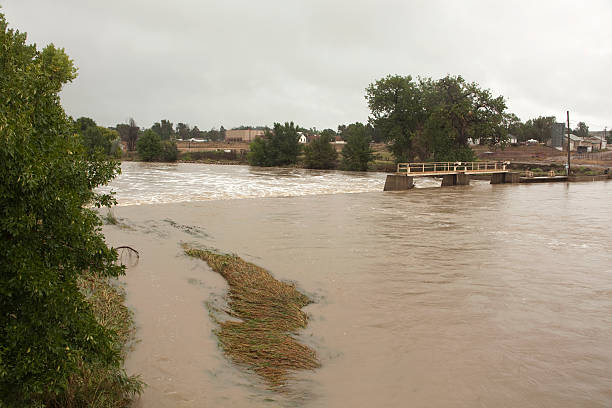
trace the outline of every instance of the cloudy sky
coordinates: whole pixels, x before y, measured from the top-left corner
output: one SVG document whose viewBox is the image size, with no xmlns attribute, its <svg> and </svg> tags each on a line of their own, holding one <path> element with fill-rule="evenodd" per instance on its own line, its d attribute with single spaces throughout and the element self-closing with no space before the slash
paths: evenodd
<svg viewBox="0 0 612 408">
<path fill-rule="evenodd" d="M 66 49 L 80 71 L 78 78 L 61 93 L 66 112 L 75 117 L 87 115 L 103 125 L 113 125 L 133 117 L 142 128 L 164 118 L 197 126 L 201 129 L 293 121 L 305 127 L 336 128 L 338 124 L 367 120 L 368 110 L 364 97 L 366 86 L 389 73 L 438 78 L 447 74 L 460 75 L 506 98 L 509 109 L 524 120 L 541 115 L 553 115 L 564 121 L 566 109 L 570 111 L 572 125 L 583 119 L 593 131 L 612 126 L 612 0 L 502 0 L 406 0 L 402 1 L 316 0 L 0 0 L 1 9 L 12 27 L 28 33 L 30 41 L 42 46 L 51 42 Z"/>
</svg>

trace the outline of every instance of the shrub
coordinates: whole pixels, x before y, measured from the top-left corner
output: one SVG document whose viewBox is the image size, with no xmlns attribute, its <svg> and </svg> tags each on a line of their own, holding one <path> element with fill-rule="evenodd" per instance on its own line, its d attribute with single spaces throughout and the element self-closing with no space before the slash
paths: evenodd
<svg viewBox="0 0 612 408">
<path fill-rule="evenodd" d="M 153 161 L 159 158 L 162 152 L 162 148 L 161 137 L 156 133 L 152 130 L 148 129 L 140 136 L 136 142 L 136 149 L 139 156 L 141 160 L 146 161 Z"/>
<path fill-rule="evenodd" d="M 26 45 L 26 35 L 8 28 L 4 15 L 0 14 L 0 178 L 0 331 L 0 407 L 23 407 L 42 406 L 65 395 L 71 379 L 80 377 L 83 367 L 105 367 L 111 371 L 120 369 L 122 358 L 116 344 L 116 332 L 99 324 L 78 283 L 86 272 L 102 277 L 117 277 L 125 271 L 113 263 L 117 258 L 116 251 L 107 247 L 100 229 L 101 221 L 92 207 L 109 206 L 115 202 L 110 195 L 94 192 L 95 188 L 109 182 L 119 172 L 119 164 L 109 160 L 97 150 L 87 155 L 80 136 L 74 132 L 74 126 L 59 103 L 59 93 L 63 85 L 76 77 L 76 70 L 65 52 L 50 45 L 40 52 L 35 45 Z"/>
<path fill-rule="evenodd" d="M 338 155 L 335 149 L 331 144 L 331 137 L 327 135 L 323 135 L 313 140 L 304 148 L 305 160 L 304 158 L 306 168 L 319 169 L 331 169 L 336 167 L 336 160 Z"/>
<path fill-rule="evenodd" d="M 370 139 L 366 133 L 365 126 L 359 122 L 348 126 L 342 135 L 346 142 L 346 144 L 342 151 L 342 158 L 341 167 L 343 170 L 356 171 L 366 171 L 368 168 L 368 163 L 373 160 L 373 152 L 370 146 Z"/>
<path fill-rule="evenodd" d="M 266 131 L 265 138 L 256 138 L 250 145 L 248 157 L 249 164 L 256 166 L 281 166 L 291 164 L 295 164 L 301 149 L 299 142 L 299 136 L 296 128 L 293 122 L 287 123 L 283 124 L 275 123 L 273 131 Z"/>
<path fill-rule="evenodd" d="M 173 162 L 177 160 L 178 156 L 178 150 L 177 146 L 175 142 L 170 140 L 163 140 L 161 143 L 161 150 L 159 158 L 162 161 L 169 162 Z"/>
</svg>

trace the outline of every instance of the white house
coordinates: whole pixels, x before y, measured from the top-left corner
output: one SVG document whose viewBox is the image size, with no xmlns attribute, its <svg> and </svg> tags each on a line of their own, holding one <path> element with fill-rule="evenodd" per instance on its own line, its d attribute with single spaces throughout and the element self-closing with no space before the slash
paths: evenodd
<svg viewBox="0 0 612 408">
<path fill-rule="evenodd" d="M 303 133 L 299 132 L 298 131 L 299 139 L 299 143 L 303 144 L 307 144 L 308 143 L 308 139 Z"/>
</svg>

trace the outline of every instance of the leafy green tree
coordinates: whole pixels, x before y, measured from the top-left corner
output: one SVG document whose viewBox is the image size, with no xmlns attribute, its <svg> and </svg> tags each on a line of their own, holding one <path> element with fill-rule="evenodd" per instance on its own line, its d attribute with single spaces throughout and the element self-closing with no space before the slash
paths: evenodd
<svg viewBox="0 0 612 408">
<path fill-rule="evenodd" d="M 506 105 L 502 96 L 494 97 L 489 90 L 483 90 L 475 83 L 468 83 L 461 77 L 448 76 L 435 81 L 428 78 L 415 81 L 411 77 L 389 76 L 370 85 L 366 90 L 366 98 L 371 111 L 370 121 L 376 130 L 384 134 L 397 161 L 413 161 L 417 156 L 422 160 L 464 160 L 474 157 L 468 144 L 470 138 L 492 145 L 505 142 L 507 138 L 507 130 L 505 126 L 507 120 Z"/>
<path fill-rule="evenodd" d="M 327 137 L 331 140 L 329 141 L 334 141 L 336 140 L 337 132 L 332 129 L 325 129 L 321 131 L 320 135 L 323 136 Z"/>
<path fill-rule="evenodd" d="M 161 156 L 162 150 L 162 142 L 161 138 L 158 134 L 148 128 L 138 139 L 136 143 L 136 149 L 139 156 L 141 160 L 146 161 L 152 161 L 157 160 Z"/>
<path fill-rule="evenodd" d="M 342 158 L 341 167 L 343 170 L 356 171 L 367 171 L 369 162 L 373 161 L 373 152 L 370 146 L 370 139 L 367 133 L 366 128 L 362 123 L 358 122 L 347 126 L 342 133 L 342 137 L 347 142 L 342 151 Z"/>
<path fill-rule="evenodd" d="M 184 140 L 189 139 L 190 135 L 190 128 L 188 124 L 182 123 L 178 123 L 177 126 L 177 133 L 179 138 Z"/>
<path fill-rule="evenodd" d="M 249 147 L 249 151 L 247 155 L 247 159 L 250 165 L 255 166 L 273 166 L 270 159 L 270 154 L 268 151 L 268 141 L 258 136 L 254 141 L 250 143 Z"/>
<path fill-rule="evenodd" d="M 586 124 L 585 122 L 579 122 L 576 127 L 573 131 L 573 134 L 580 137 L 588 137 L 589 135 L 589 128 Z"/>
<path fill-rule="evenodd" d="M 146 129 L 139 138 L 136 144 L 136 149 L 141 160 L 146 161 L 162 161 L 169 162 L 176 161 L 178 156 L 178 150 L 175 141 L 171 140 L 162 140 L 160 136 L 151 129 Z"/>
<path fill-rule="evenodd" d="M 114 200 L 107 194 L 96 193 L 94 189 L 109 182 L 119 170 L 119 165 L 98 154 L 87 155 L 73 124 L 60 105 L 59 93 L 63 85 L 76 77 L 76 69 L 63 50 L 50 45 L 39 51 L 35 45 L 26 45 L 26 34 L 8 28 L 4 15 L 0 14 L 0 175 L 0 354 L 0 407 L 54 406 L 51 401 L 66 391 L 67 384 L 80 372 L 82 364 L 104 363 L 120 367 L 120 355 L 111 342 L 116 334 L 102 328 L 95 319 L 91 308 L 78 288 L 77 279 L 85 273 L 116 277 L 123 273 L 123 268 L 114 264 L 118 254 L 105 244 L 97 214 L 91 207 L 110 206 Z"/>
<path fill-rule="evenodd" d="M 190 137 L 198 139 L 202 137 L 202 133 L 205 133 L 201 131 L 200 131 L 198 127 L 196 126 L 194 126 L 190 131 Z"/>
<path fill-rule="evenodd" d="M 173 134 L 174 134 L 173 123 L 167 120 L 161 120 L 161 122 L 156 122 L 151 128 L 154 132 L 158 134 L 162 140 L 170 140 Z"/>
<path fill-rule="evenodd" d="M 92 119 L 87 117 L 80 117 L 75 121 L 75 125 L 78 132 L 82 134 L 83 133 L 89 128 L 97 126 L 96 122 Z"/>
<path fill-rule="evenodd" d="M 527 140 L 532 139 L 536 140 L 540 142 L 546 142 L 551 136 L 552 128 L 556 122 L 556 118 L 553 116 L 544 117 L 540 116 L 537 118 L 529 119 L 523 126 L 523 141 Z"/>
<path fill-rule="evenodd" d="M 162 140 L 161 142 L 159 160 L 166 162 L 173 162 L 177 160 L 178 156 L 178 149 L 176 143 L 172 140 Z"/>
<path fill-rule="evenodd" d="M 136 147 L 136 142 L 141 133 L 139 128 L 133 118 L 130 118 L 127 124 L 119 124 L 115 127 L 120 136 L 122 141 L 126 142 L 128 151 L 134 151 Z"/>
<path fill-rule="evenodd" d="M 338 155 L 333 145 L 331 145 L 332 140 L 333 140 L 329 134 L 322 134 L 320 137 L 312 139 L 310 143 L 304 147 L 304 151 L 305 157 L 304 161 L 307 168 L 318 169 L 331 169 L 336 167 L 336 160 Z"/>
<path fill-rule="evenodd" d="M 366 87 L 366 99 L 371 112 L 371 123 L 382 132 L 390 143 L 389 149 L 394 155 L 398 162 L 412 161 L 416 157 L 416 152 L 412 147 L 418 131 L 422 129 L 426 116 L 423 106 L 422 95 L 419 84 L 414 81 L 411 76 L 402 77 L 397 75 L 393 76 L 389 75 Z"/>
<path fill-rule="evenodd" d="M 301 149 L 299 142 L 299 136 L 296 128 L 293 122 L 283 124 L 275 123 L 272 131 L 266 130 L 264 138 L 257 138 L 251 143 L 248 156 L 249 164 L 257 166 L 282 166 L 296 163 Z"/>
<path fill-rule="evenodd" d="M 523 141 L 524 129 L 524 125 L 518 116 L 512 113 L 511 113 L 506 116 L 505 125 L 506 131 L 508 135 L 512 135 L 516 137 L 518 141 Z"/>
<path fill-rule="evenodd" d="M 436 161 L 472 161 L 475 156 L 468 143 L 469 139 L 478 139 L 483 144 L 493 145 L 498 144 L 504 144 L 507 138 L 506 122 L 507 116 L 505 102 L 503 96 L 493 97 L 489 90 L 483 90 L 475 83 L 468 83 L 461 77 L 448 76 L 436 81 L 430 79 L 421 80 L 420 87 L 423 93 L 424 107 L 427 115 L 421 136 L 422 141 L 420 155 L 424 159 L 432 159 Z"/>
<path fill-rule="evenodd" d="M 119 139 L 119 135 L 116 131 L 96 125 L 95 121 L 89 118 L 82 117 L 75 120 L 75 126 L 82 139 L 84 145 L 87 151 L 90 155 L 97 151 L 99 151 L 107 155 L 116 156 L 117 154 L 116 148 L 112 152 L 113 144 L 114 142 Z"/>
</svg>

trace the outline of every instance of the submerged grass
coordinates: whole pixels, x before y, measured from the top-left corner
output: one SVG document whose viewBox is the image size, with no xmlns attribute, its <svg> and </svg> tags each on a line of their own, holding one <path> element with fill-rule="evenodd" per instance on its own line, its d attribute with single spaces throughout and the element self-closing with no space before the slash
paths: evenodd
<svg viewBox="0 0 612 408">
<path fill-rule="evenodd" d="M 291 371 L 301 369 L 314 369 L 320 366 L 315 351 L 297 341 L 292 335 L 307 325 L 307 315 L 300 309 L 312 302 L 308 297 L 297 290 L 293 285 L 275 280 L 268 271 L 233 255 L 218 254 L 211 251 L 191 248 L 184 246 L 187 255 L 199 258 L 207 262 L 210 267 L 225 278 L 229 285 L 228 302 L 229 309 L 227 313 L 241 321 L 217 321 L 218 327 L 216 333 L 224 353 L 236 363 L 247 366 L 260 376 L 273 388 L 283 386 L 290 376 Z"/>
</svg>

